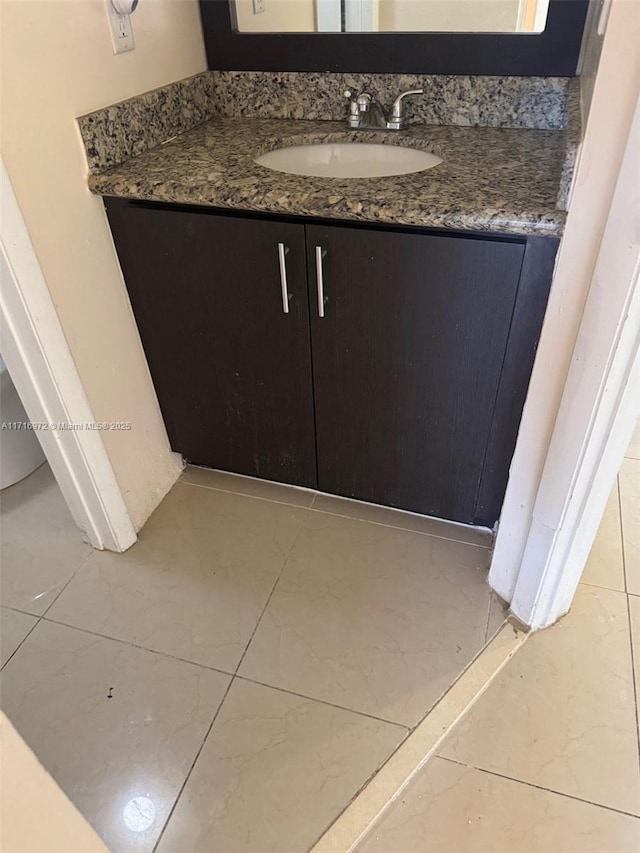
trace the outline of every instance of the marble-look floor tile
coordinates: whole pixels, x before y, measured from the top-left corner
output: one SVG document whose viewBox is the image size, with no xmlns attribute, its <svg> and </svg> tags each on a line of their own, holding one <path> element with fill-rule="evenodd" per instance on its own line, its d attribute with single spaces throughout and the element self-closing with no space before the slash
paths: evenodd
<svg viewBox="0 0 640 853">
<path fill-rule="evenodd" d="M 123 555 L 96 551 L 47 614 L 55 620 L 227 671 L 233 671 L 237 665 L 305 517 L 307 510 L 264 500 L 177 483 L 146 524 L 137 543 Z"/>
<path fill-rule="evenodd" d="M 45 463 L 26 478 L 0 493 L 0 597 L 2 604 L 37 615 L 43 614 L 91 551 L 91 546 L 82 541 L 82 534 L 75 524 L 49 466 Z"/>
<path fill-rule="evenodd" d="M 592 585 L 621 591 L 625 591 L 625 584 L 621 526 L 617 479 L 607 502 L 598 531 L 582 576 L 582 582 Z"/>
<path fill-rule="evenodd" d="M 349 499 L 322 493 L 318 493 L 313 503 L 314 510 L 363 520 L 414 531 L 457 541 L 490 547 L 493 541 L 492 533 L 487 529 L 442 520 L 396 509 Z"/>
<path fill-rule="evenodd" d="M 315 492 L 310 490 L 226 472 L 194 466 L 188 466 L 184 471 L 181 478 L 183 482 L 229 492 L 251 496 L 302 507 L 310 507 L 315 496 Z"/>
<path fill-rule="evenodd" d="M 241 680 L 235 680 L 160 842 L 158 853 L 219 850 L 228 853 L 305 853 L 406 734 L 402 728 Z"/>
<path fill-rule="evenodd" d="M 623 541 L 627 587 L 627 591 L 636 595 L 640 595 L 640 460 L 634 459 L 625 459 L 620 469 L 619 478 Z"/>
<path fill-rule="evenodd" d="M 4 665 L 37 622 L 38 618 L 34 616 L 4 607 L 0 607 L 0 668 Z"/>
<path fill-rule="evenodd" d="M 358 853 L 456 853 L 592 853 L 635 853 L 640 847 L 640 819 L 622 814 L 487 773 L 434 757 L 397 800 L 391 805 L 357 848 Z"/>
<path fill-rule="evenodd" d="M 532 636 L 445 742 L 440 752 L 444 757 L 596 803 L 640 815 L 640 773 L 627 604 L 624 593 L 580 585 L 571 612 L 555 626 Z"/>
<path fill-rule="evenodd" d="M 357 520 L 311 511 L 306 519 L 281 578 L 240 668 L 240 675 L 405 725 L 415 724 L 481 648 L 485 637 L 489 598 L 486 571 L 489 553 L 486 549 Z"/>
<path fill-rule="evenodd" d="M 112 851 L 151 851 L 227 688 L 230 677 L 197 666 L 42 620 L 2 671 L 2 708 L 35 754 Z"/>
</svg>

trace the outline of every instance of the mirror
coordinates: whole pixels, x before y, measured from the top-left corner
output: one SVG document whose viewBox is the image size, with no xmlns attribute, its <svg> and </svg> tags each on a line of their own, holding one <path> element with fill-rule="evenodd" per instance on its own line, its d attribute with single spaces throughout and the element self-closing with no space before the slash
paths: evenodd
<svg viewBox="0 0 640 853">
<path fill-rule="evenodd" d="M 235 7 L 236 31 L 240 33 L 399 33 L 417 32 L 428 33 L 489 33 L 534 34 L 544 32 L 550 0 L 233 0 Z"/>
<path fill-rule="evenodd" d="M 208 65 L 211 70 L 283 72 L 342 72 L 493 76 L 574 76 L 576 71 L 589 0 L 199 0 Z M 465 30 L 391 32 L 380 29 L 386 19 L 380 15 L 384 9 L 433 11 L 436 7 L 450 11 L 483 9 L 482 23 L 473 23 L 469 13 L 464 19 Z M 489 21 L 486 12 L 497 8 L 514 10 L 509 26 L 515 29 L 493 30 L 499 25 Z M 375 11 L 378 30 L 369 30 Z M 355 22 L 350 10 L 359 9 L 360 17 Z M 297 18 L 306 8 L 307 19 Z M 420 26 L 428 26 L 422 13 Z"/>
</svg>

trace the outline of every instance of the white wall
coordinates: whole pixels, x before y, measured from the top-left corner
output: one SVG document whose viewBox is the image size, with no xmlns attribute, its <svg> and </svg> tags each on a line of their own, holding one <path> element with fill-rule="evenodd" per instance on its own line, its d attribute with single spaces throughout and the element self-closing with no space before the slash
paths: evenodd
<svg viewBox="0 0 640 853">
<path fill-rule="evenodd" d="M 474 31 L 483 32 L 516 31 L 520 0 L 374 0 L 374 10 L 379 22 L 377 29 L 384 31 Z M 238 29 L 242 32 L 312 32 L 316 30 L 316 4 L 324 0 L 265 0 L 265 11 L 257 15 L 253 13 L 253 0 L 235 0 Z"/>
<path fill-rule="evenodd" d="M 113 55 L 104 0 L 1 0 L 2 148 L 5 163 L 96 421 L 132 421 L 131 432 L 102 432 L 106 448 L 135 527 L 139 528 L 175 480 L 179 470 L 179 459 L 171 453 L 115 254 L 101 199 L 89 193 L 86 184 L 87 165 L 75 120 L 76 116 L 206 69 L 197 0 L 143 0 L 132 17 L 137 50 L 117 56 Z"/>
<path fill-rule="evenodd" d="M 457 31 L 467 32 L 515 31 L 518 16 L 519 0 L 396 0 L 395 0 L 379 0 L 379 27 L 381 31 Z"/>
<path fill-rule="evenodd" d="M 253 11 L 253 0 L 235 0 L 235 4 L 238 30 L 242 32 L 314 32 L 316 28 L 315 23 L 316 19 L 315 0 L 265 0 L 265 12 L 255 15 Z"/>
</svg>

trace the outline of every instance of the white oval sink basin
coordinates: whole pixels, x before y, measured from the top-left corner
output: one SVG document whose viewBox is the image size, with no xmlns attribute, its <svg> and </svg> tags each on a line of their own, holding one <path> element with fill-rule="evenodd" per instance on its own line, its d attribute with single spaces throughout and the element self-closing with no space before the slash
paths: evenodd
<svg viewBox="0 0 640 853">
<path fill-rule="evenodd" d="M 268 152 L 256 158 L 257 163 L 274 170 L 297 175 L 328 177 L 353 178 L 390 176 L 419 172 L 433 167 L 442 162 L 442 158 L 422 150 L 391 144 L 379 144 L 352 142 L 341 143 L 329 143 L 307 144 L 285 147 Z"/>
</svg>

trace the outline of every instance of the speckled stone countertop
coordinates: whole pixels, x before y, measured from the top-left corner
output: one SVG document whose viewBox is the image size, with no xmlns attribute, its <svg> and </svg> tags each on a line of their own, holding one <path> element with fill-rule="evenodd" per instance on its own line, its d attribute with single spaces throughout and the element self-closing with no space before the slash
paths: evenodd
<svg viewBox="0 0 640 853">
<path fill-rule="evenodd" d="M 91 191 L 106 196 L 261 212 L 358 221 L 521 234 L 561 236 L 566 214 L 556 207 L 566 150 L 565 132 L 554 130 L 418 125 L 401 132 L 377 132 L 349 131 L 344 122 L 245 118 L 224 118 L 204 123 L 109 170 L 89 177 Z M 432 151 L 444 161 L 430 170 L 401 176 L 359 179 L 305 177 L 274 171 L 253 162 L 255 157 L 275 148 L 307 142 L 352 140 L 400 144 Z"/>
</svg>

